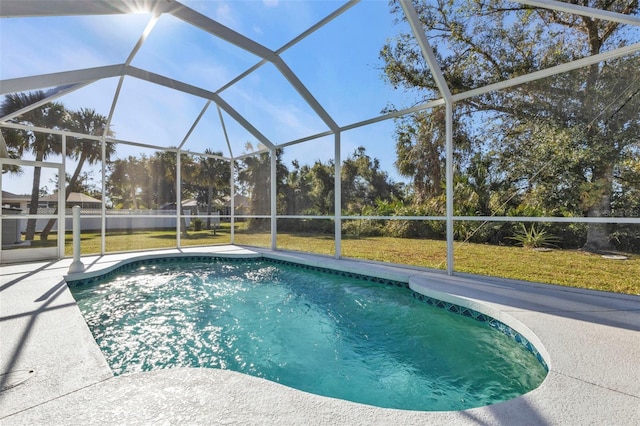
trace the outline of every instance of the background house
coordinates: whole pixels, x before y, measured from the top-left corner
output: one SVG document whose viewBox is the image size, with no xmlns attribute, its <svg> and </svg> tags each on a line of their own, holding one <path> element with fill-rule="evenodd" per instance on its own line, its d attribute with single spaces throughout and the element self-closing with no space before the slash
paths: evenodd
<svg viewBox="0 0 640 426">
<path fill-rule="evenodd" d="M 236 215 L 246 215 L 250 214 L 250 202 L 249 198 L 243 195 L 239 194 L 234 194 L 234 206 Z M 225 196 L 215 203 L 221 205 L 222 205 L 221 215 L 226 216 L 231 216 L 231 196 Z"/>
<path fill-rule="evenodd" d="M 102 201 L 83 193 L 72 192 L 68 194 L 65 208 L 71 208 L 77 205 L 84 209 L 100 209 L 102 206 Z M 42 207 L 52 208 L 56 208 L 58 203 L 58 195 L 56 194 L 40 197 L 40 205 L 47 204 Z"/>
<path fill-rule="evenodd" d="M 20 194 L 20 195 L 5 191 L 2 191 L 2 205 L 6 207 L 14 208 L 18 208 L 24 211 L 28 210 L 29 201 L 30 203 L 31 196 L 27 194 Z"/>
</svg>

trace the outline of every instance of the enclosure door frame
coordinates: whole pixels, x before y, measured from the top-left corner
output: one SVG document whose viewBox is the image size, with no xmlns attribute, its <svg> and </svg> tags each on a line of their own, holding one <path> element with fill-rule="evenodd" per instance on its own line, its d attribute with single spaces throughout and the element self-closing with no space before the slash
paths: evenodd
<svg viewBox="0 0 640 426">
<path fill-rule="evenodd" d="M 6 215 L 0 212 L 0 235 L 5 221 L 5 220 L 18 221 L 33 219 L 57 219 L 58 229 L 57 247 L 43 248 L 28 248 L 4 249 L 0 243 L 0 263 L 7 263 L 54 259 L 59 259 L 64 257 L 65 244 L 65 208 L 66 196 L 64 183 L 62 179 L 58 179 L 57 187 L 58 201 L 58 210 L 57 214 L 37 215 L 21 214 L 20 219 L 16 219 L 14 215 Z M 59 163 L 3 158 L 0 157 L 0 168 L 5 165 L 14 165 L 18 166 L 47 168 L 56 170 L 58 176 L 65 176 L 64 165 Z M 3 177 L 0 172 L 0 206 L 4 205 L 1 192 L 4 188 L 3 183 Z"/>
</svg>

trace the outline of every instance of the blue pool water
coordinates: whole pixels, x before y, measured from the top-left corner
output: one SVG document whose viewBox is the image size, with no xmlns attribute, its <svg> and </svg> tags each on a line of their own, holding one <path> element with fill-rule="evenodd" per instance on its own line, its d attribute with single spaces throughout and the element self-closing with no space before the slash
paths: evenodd
<svg viewBox="0 0 640 426">
<path fill-rule="evenodd" d="M 457 410 L 486 405 L 510 399 L 537 388 L 546 375 L 546 370 L 534 355 L 511 338 L 484 323 L 431 306 L 415 298 L 410 289 L 260 260 L 229 262 L 223 260 L 197 261 L 176 261 L 140 266 L 91 284 L 70 286 L 93 334 L 116 375 L 172 367 L 203 367 L 229 369 L 263 378 L 313 393 L 383 407 L 414 410 Z"/>
</svg>

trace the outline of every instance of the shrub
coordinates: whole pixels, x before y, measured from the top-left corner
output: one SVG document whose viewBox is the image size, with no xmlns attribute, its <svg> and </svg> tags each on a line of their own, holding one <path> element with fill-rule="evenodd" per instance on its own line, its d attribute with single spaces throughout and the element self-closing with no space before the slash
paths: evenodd
<svg viewBox="0 0 640 426">
<path fill-rule="evenodd" d="M 346 236 L 359 237 L 365 237 L 382 236 L 384 233 L 384 226 L 377 220 L 372 220 L 365 219 L 361 220 L 347 220 L 342 223 L 342 234 Z"/>
<path fill-rule="evenodd" d="M 277 226 L 278 232 L 302 233 L 319 234 L 332 234 L 334 231 L 334 220 L 310 219 L 278 219 Z"/>
<path fill-rule="evenodd" d="M 422 238 L 441 239 L 446 237 L 446 221 L 421 220 L 389 220 L 384 229 L 384 235 L 387 236 L 399 238 Z"/>
<path fill-rule="evenodd" d="M 502 244 L 506 238 L 513 235 L 512 225 L 508 223 L 500 222 L 461 221 L 454 221 L 454 238 L 460 241 L 479 243 Z"/>
<path fill-rule="evenodd" d="M 635 253 L 640 253 L 640 233 L 638 229 L 638 225 L 626 224 L 617 224 L 615 227 L 611 235 L 611 241 L 615 248 L 618 250 Z"/>
<path fill-rule="evenodd" d="M 199 218 L 194 218 L 196 219 L 191 220 L 191 227 L 192 227 L 194 231 L 200 231 L 202 230 L 204 226 L 204 222 L 203 220 Z"/>
<path fill-rule="evenodd" d="M 568 224 L 564 223 L 552 223 L 547 228 L 548 232 L 556 236 L 558 240 L 557 245 L 559 248 L 566 249 L 576 249 L 582 247 L 585 243 L 587 234 L 588 224 L 584 223 L 572 223 Z"/>
<path fill-rule="evenodd" d="M 543 247 L 554 246 L 554 243 L 558 242 L 558 238 L 554 235 L 544 230 L 540 230 L 536 229 L 536 225 L 532 224 L 528 230 L 524 223 L 520 223 L 520 229 L 516 231 L 516 234 L 509 238 L 521 244 L 524 248 L 539 248 Z"/>
<path fill-rule="evenodd" d="M 247 218 L 247 225 L 246 230 L 252 232 L 268 232 L 270 229 L 270 219 L 266 218 Z"/>
</svg>

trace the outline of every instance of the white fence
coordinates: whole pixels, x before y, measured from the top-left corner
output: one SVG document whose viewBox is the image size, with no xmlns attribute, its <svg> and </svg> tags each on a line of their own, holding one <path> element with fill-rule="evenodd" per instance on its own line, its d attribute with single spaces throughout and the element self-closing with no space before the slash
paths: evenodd
<svg viewBox="0 0 640 426">
<path fill-rule="evenodd" d="M 176 210 L 106 210 L 106 230 L 158 229 L 176 229 L 177 214 Z M 83 209 L 81 212 L 81 221 L 80 225 L 82 231 L 94 231 L 99 232 L 101 229 L 101 209 Z M 186 209 L 183 213 L 182 217 L 186 226 L 190 226 L 196 212 Z M 72 224 L 71 209 L 66 209 L 65 214 L 65 228 L 68 232 L 72 230 Z M 50 220 L 48 219 L 37 219 L 36 224 L 36 232 L 42 231 Z M 20 232 L 26 232 L 27 218 L 13 219 L 12 217 L 11 221 L 17 220 Z M 220 221 L 219 212 L 215 212 L 210 216 L 216 216 L 211 218 L 211 225 L 218 225 Z M 55 214 L 55 210 L 48 208 L 39 208 L 37 214 Z M 52 229 L 53 231 L 57 231 L 58 225 L 57 220 Z M 206 222 L 206 217 L 201 219 Z"/>
</svg>

